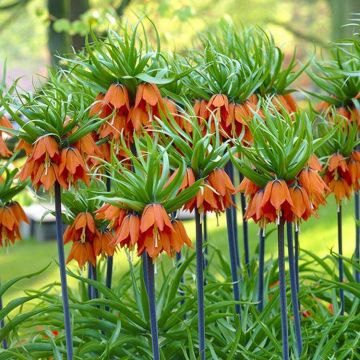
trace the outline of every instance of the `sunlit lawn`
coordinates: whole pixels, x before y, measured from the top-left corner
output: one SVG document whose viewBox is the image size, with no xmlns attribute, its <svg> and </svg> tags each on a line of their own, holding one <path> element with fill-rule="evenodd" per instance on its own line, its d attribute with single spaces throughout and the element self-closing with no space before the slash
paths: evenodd
<svg viewBox="0 0 360 360">
<path fill-rule="evenodd" d="M 11 298 L 19 296 L 24 289 L 35 288 L 40 288 L 41 286 L 59 279 L 57 266 L 56 262 L 57 258 L 56 241 L 44 242 L 39 242 L 35 240 L 26 240 L 17 243 L 14 247 L 0 249 L 0 277 L 2 282 L 6 281 L 16 276 L 23 275 L 36 271 L 44 267 L 51 262 L 51 267 L 42 275 L 29 280 L 25 280 L 18 284 L 13 291 L 9 292 L 5 298 L 5 302 Z M 337 246 L 337 236 L 336 207 L 335 203 L 331 198 L 327 207 L 321 209 L 319 218 L 313 218 L 308 223 L 301 226 L 301 233 L 300 244 L 302 248 L 310 250 L 314 252 L 318 255 L 326 255 L 332 247 L 336 252 Z M 354 246 L 355 228 L 353 216 L 353 201 L 343 204 L 343 227 L 344 253 L 351 256 Z M 226 255 L 228 250 L 226 233 L 225 228 L 225 215 L 221 215 L 218 226 L 216 216 L 211 216 L 208 221 L 209 231 L 209 241 Z M 116 273 L 126 270 L 128 266 L 128 261 L 124 251 L 119 251 L 114 261 Z M 266 245 L 266 250 L 267 256 L 276 255 L 276 236 L 274 232 L 267 240 Z M 251 252 L 253 254 L 257 245 L 257 226 L 251 223 L 250 230 L 250 238 Z M 190 237 L 194 240 L 194 226 L 193 221 L 187 221 L 186 226 Z M 242 243 L 242 229 L 239 225 L 239 239 L 241 245 Z M 66 252 L 69 251 L 70 246 L 66 246 Z M 71 267 L 75 269 L 76 265 L 72 263 Z"/>
</svg>

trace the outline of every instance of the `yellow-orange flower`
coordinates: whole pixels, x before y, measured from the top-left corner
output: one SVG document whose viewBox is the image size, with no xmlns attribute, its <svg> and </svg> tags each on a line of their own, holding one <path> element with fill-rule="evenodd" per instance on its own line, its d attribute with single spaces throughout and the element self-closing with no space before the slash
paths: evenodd
<svg viewBox="0 0 360 360">
<path fill-rule="evenodd" d="M 80 153 L 78 149 L 74 147 L 70 147 L 68 148 L 62 149 L 61 154 L 61 159 L 59 169 L 59 176 L 62 180 L 61 182 L 65 184 L 71 185 L 76 183 L 80 178 L 85 184 L 89 185 L 90 180 L 87 167 L 83 158 Z"/>
<path fill-rule="evenodd" d="M 309 198 L 315 210 L 321 205 L 326 204 L 326 196 L 329 191 L 328 185 L 324 181 L 319 174 L 317 170 L 315 170 L 311 167 L 307 167 L 302 170 L 298 176 L 298 181 L 300 185 L 307 191 Z"/>
<path fill-rule="evenodd" d="M 0 156 L 6 158 L 11 156 L 12 154 L 12 153 L 8 148 L 2 136 L 3 130 L 1 130 L 0 133 Z M 4 128 L 12 129 L 13 127 L 11 123 L 6 116 L 4 116 L 4 115 L 0 117 L 0 126 Z"/>
<path fill-rule="evenodd" d="M 116 248 L 115 238 L 114 238 L 113 234 L 109 231 L 105 231 L 101 232 L 101 230 L 94 239 L 93 244 L 94 252 L 96 257 L 101 255 L 102 256 L 113 256 L 115 252 Z"/>
<path fill-rule="evenodd" d="M 286 94 L 284 95 L 278 95 L 274 96 L 273 101 L 272 101 L 276 107 L 280 110 L 282 106 L 286 111 L 288 113 L 293 113 L 297 111 L 297 106 L 295 100 L 292 95 L 293 94 Z"/>
<path fill-rule="evenodd" d="M 151 123 L 153 116 L 160 116 L 159 110 L 164 109 L 163 100 L 157 85 L 149 83 L 143 83 L 138 86 L 136 94 L 135 103 L 133 109 L 131 110 L 130 117 L 133 127 L 137 132 Z"/>
<path fill-rule="evenodd" d="M 330 158 L 328 164 L 325 175 L 324 176 L 324 180 L 328 186 L 330 190 L 335 196 L 337 203 L 339 203 L 345 198 L 350 198 L 352 191 L 352 186 L 356 187 L 356 180 L 353 184 L 353 176 L 357 175 L 354 171 L 353 165 L 350 167 L 352 170 L 349 169 L 348 164 L 345 158 L 340 154 L 333 154 Z"/>
<path fill-rule="evenodd" d="M 126 247 L 130 249 L 137 247 L 137 253 L 140 255 L 145 252 L 154 259 L 164 251 L 170 256 L 172 256 L 181 249 L 184 244 L 191 246 L 191 242 L 187 235 L 183 224 L 179 221 L 171 221 L 162 204 L 149 204 L 144 209 L 141 216 L 131 212 L 127 213 L 125 217 L 121 217 L 121 225 L 117 227 L 115 238 L 116 243 L 122 247 Z M 116 219 L 115 223 L 119 223 Z"/>
<path fill-rule="evenodd" d="M 29 223 L 29 221 L 21 206 L 16 202 L 12 202 L 0 208 L 0 247 L 6 246 L 10 244 L 14 244 L 15 241 L 20 240 L 21 237 L 20 232 L 20 226 L 21 222 Z"/>
<path fill-rule="evenodd" d="M 306 221 L 314 212 L 307 192 L 303 187 L 299 186 L 294 186 L 289 189 L 290 194 L 293 204 L 290 209 L 285 207 L 283 216 L 285 220 L 290 222 L 294 221 L 298 222 L 301 218 Z"/>
<path fill-rule="evenodd" d="M 289 190 L 287 183 L 283 180 L 277 180 L 270 181 L 265 187 L 264 193 L 261 204 L 261 209 L 264 217 L 270 221 L 274 221 L 281 216 L 284 212 L 288 211 L 294 206 Z"/>
<path fill-rule="evenodd" d="M 62 186 L 66 185 L 59 176 L 59 172 L 60 152 L 58 144 L 54 138 L 50 136 L 44 136 L 37 140 L 33 146 L 31 152 L 28 156 L 28 158 L 19 174 L 20 181 L 24 181 L 29 177 L 35 189 L 38 189 L 42 184 L 46 190 L 49 190 L 57 180 Z M 20 145 L 27 147 L 25 142 Z"/>
<path fill-rule="evenodd" d="M 91 263 L 94 267 L 96 264 L 96 256 L 104 254 L 112 256 L 115 250 L 115 245 L 111 234 L 107 232 L 101 232 L 97 229 L 94 217 L 88 212 L 82 212 L 77 215 L 72 224 L 67 227 L 64 233 L 64 244 L 71 242 L 72 246 L 67 261 L 76 260 L 81 268 L 87 263 Z"/>
</svg>

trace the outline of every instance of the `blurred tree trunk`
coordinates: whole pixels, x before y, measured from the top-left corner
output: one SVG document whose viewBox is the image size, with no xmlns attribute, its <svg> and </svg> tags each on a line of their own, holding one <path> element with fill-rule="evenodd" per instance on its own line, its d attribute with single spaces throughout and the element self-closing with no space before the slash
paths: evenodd
<svg viewBox="0 0 360 360">
<path fill-rule="evenodd" d="M 61 19 L 63 18 L 68 19 L 69 17 L 68 0 L 48 0 L 48 9 L 50 20 L 48 31 L 48 46 L 52 65 L 59 65 L 59 60 L 57 55 L 61 55 L 69 51 L 69 35 L 65 32 L 56 32 L 54 28 L 54 23 L 57 19 Z"/>
<path fill-rule="evenodd" d="M 70 0 L 70 21 L 74 21 L 79 19 L 82 14 L 89 10 L 90 5 L 89 4 L 89 0 Z M 76 34 L 72 36 L 72 45 L 75 50 L 80 50 L 84 47 L 85 41 L 85 37 L 79 34 Z"/>
<path fill-rule="evenodd" d="M 360 0 L 328 0 L 332 14 L 331 19 L 332 33 L 331 31 L 332 40 L 336 40 L 342 38 L 352 35 L 352 30 L 353 30 L 351 26 L 342 26 L 351 22 L 351 20 L 354 16 L 354 13 L 360 13 Z"/>
<path fill-rule="evenodd" d="M 126 9 L 130 4 L 131 0 L 122 0 L 120 4 L 116 9 L 117 15 L 121 18 L 123 16 Z"/>
</svg>

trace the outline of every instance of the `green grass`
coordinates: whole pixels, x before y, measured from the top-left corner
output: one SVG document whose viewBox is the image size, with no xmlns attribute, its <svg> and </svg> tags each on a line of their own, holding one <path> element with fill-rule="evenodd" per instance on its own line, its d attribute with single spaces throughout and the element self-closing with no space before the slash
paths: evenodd
<svg viewBox="0 0 360 360">
<path fill-rule="evenodd" d="M 19 242 L 14 246 L 0 249 L 0 278 L 2 282 L 6 281 L 14 277 L 31 273 L 44 267 L 51 262 L 51 267 L 42 275 L 22 282 L 7 293 L 4 300 L 5 302 L 12 298 L 21 295 L 24 289 L 32 288 L 36 289 L 50 282 L 59 280 L 57 265 L 57 253 L 55 241 L 39 242 L 33 239 Z M 300 246 L 321 256 L 328 254 L 330 249 L 337 250 L 337 238 L 336 205 L 331 197 L 327 206 L 320 209 L 319 218 L 312 218 L 308 223 L 301 225 Z M 344 254 L 350 257 L 354 249 L 355 229 L 353 214 L 353 200 L 343 204 L 343 228 Z M 209 235 L 209 241 L 217 248 L 223 250 L 223 254 L 227 254 L 228 248 L 226 230 L 225 226 L 226 222 L 225 215 L 221 215 L 218 222 L 215 216 L 210 216 L 208 221 Z M 120 250 L 116 256 L 114 263 L 115 277 L 129 268 L 124 250 Z M 276 234 L 272 233 L 267 239 L 266 246 L 266 253 L 268 257 L 274 255 L 276 258 Z M 252 255 L 256 248 L 258 227 L 250 223 L 250 246 Z M 186 225 L 189 236 L 194 239 L 195 230 L 193 221 L 188 221 Z M 239 237 L 240 249 L 242 252 L 242 229 L 239 225 Z M 75 269 L 77 265 L 73 262 L 70 268 Z M 273 229 L 275 225 L 269 225 L 268 230 Z M 65 252 L 69 251 L 70 246 L 68 245 Z M 74 280 L 69 280 L 72 285 Z"/>
</svg>

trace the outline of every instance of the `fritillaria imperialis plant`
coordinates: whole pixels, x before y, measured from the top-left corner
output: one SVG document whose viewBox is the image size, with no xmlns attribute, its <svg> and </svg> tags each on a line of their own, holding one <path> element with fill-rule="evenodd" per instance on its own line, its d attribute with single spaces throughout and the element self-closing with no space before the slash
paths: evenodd
<svg viewBox="0 0 360 360">
<path fill-rule="evenodd" d="M 89 117 L 89 109 L 85 107 L 85 101 L 81 92 L 68 95 L 49 82 L 46 86 L 33 95 L 25 93 L 20 94 L 9 104 L 11 91 L 3 99 L 3 105 L 13 118 L 21 127 L 17 135 L 20 139 L 17 149 L 25 151 L 26 161 L 19 174 L 19 180 L 30 179 L 33 187 L 37 190 L 42 189 L 55 193 L 55 208 L 57 227 L 57 240 L 61 280 L 65 322 L 67 350 L 69 359 L 73 357 L 71 328 L 66 279 L 61 212 L 61 188 L 66 189 L 76 185 L 79 179 L 88 185 L 90 180 L 87 160 L 91 156 L 96 156 L 96 145 L 90 133 L 100 125 L 103 120 L 93 117 Z"/>
<path fill-rule="evenodd" d="M 306 113 L 287 113 L 285 108 L 279 112 L 269 100 L 262 109 L 263 117 L 255 113 L 253 120 L 248 124 L 253 138 L 253 143 L 243 147 L 241 140 L 234 142 L 241 157 L 232 156 L 232 161 L 246 177 L 240 185 L 240 190 L 244 191 L 249 198 L 249 203 L 245 217 L 252 219 L 264 228 L 267 223 L 276 223 L 278 230 L 278 251 L 281 315 L 283 350 L 283 359 L 289 359 L 285 272 L 284 229 L 285 222 L 295 222 L 306 221 L 310 216 L 314 215 L 319 203 L 324 203 L 327 187 L 316 170 L 308 163 L 315 148 L 320 145 L 318 140 L 313 140 L 310 121 Z M 302 342 L 297 291 L 292 236 L 288 236 L 289 263 L 294 321 L 298 357 L 302 351 Z"/>
<path fill-rule="evenodd" d="M 360 111 L 359 107 L 360 89 L 360 78 L 359 74 L 360 58 L 356 56 L 357 52 L 356 41 L 343 47 L 336 46 L 332 46 L 331 50 L 331 58 L 327 60 L 315 61 L 312 70 L 309 75 L 315 84 L 324 91 L 321 93 L 310 93 L 314 96 L 322 100 L 317 106 L 317 110 L 331 122 L 333 117 L 338 114 L 344 117 L 351 123 L 356 123 L 359 130 L 360 124 Z M 354 187 L 356 235 L 355 244 L 355 257 L 360 262 L 360 229 L 359 225 L 360 215 L 360 210 L 359 189 Z M 338 191 L 345 192 L 348 198 L 352 192 L 351 187 L 346 185 L 353 181 L 345 182 L 333 181 L 331 185 L 338 185 L 335 194 L 338 204 L 342 195 Z M 360 272 L 355 270 L 355 275 L 358 282 L 360 282 Z M 334 157 L 330 169 L 333 167 L 336 157 Z"/>
<path fill-rule="evenodd" d="M 180 251 L 184 244 L 192 246 L 181 221 L 172 215 L 180 209 L 198 193 L 202 179 L 195 181 L 185 189 L 180 189 L 186 173 L 186 165 L 184 161 L 180 162 L 175 176 L 171 176 L 171 171 L 169 155 L 167 149 L 159 146 L 156 139 L 152 139 L 149 134 L 143 134 L 140 141 L 134 134 L 134 146 L 136 154 L 126 147 L 125 139 L 122 139 L 123 150 L 126 155 L 125 159 L 121 162 L 114 154 L 111 159 L 111 163 L 106 163 L 107 172 L 112 180 L 112 191 L 102 193 L 98 198 L 107 203 L 97 211 L 97 218 L 110 221 L 108 228 L 114 231 L 115 243 L 130 250 L 136 250 L 138 256 L 145 254 L 144 259 L 146 270 L 145 274 L 147 278 L 145 282 L 149 301 L 149 307 L 153 354 L 154 359 L 160 359 L 157 322 L 156 318 L 154 272 L 154 262 L 163 252 L 171 257 Z"/>
<path fill-rule="evenodd" d="M 253 95 L 261 82 L 258 72 L 252 72 L 246 65 L 241 63 L 241 60 L 231 58 L 217 51 L 211 42 L 204 44 L 205 48 L 202 53 L 197 54 L 193 60 L 197 67 L 189 76 L 184 77 L 183 81 L 186 85 L 186 95 L 193 103 L 193 107 L 195 115 L 211 124 L 211 131 L 214 131 L 215 122 L 209 120 L 215 116 L 218 123 L 219 132 L 223 141 L 232 138 L 242 136 L 249 140 L 249 132 L 245 123 L 252 118 L 252 111 L 257 109 L 257 98 Z M 236 258 L 237 266 L 240 266 L 240 259 L 238 247 L 237 223 L 235 206 L 226 211 L 229 224 L 228 234 L 229 242 L 234 242 L 235 253 L 230 255 Z M 247 223 L 245 219 L 243 226 L 244 256 L 247 269 L 249 271 L 249 252 Z M 231 181 L 234 182 L 234 176 L 232 166 L 230 162 L 226 167 L 226 171 L 230 177 Z M 242 198 L 242 207 L 243 213 L 245 208 L 244 198 Z M 233 203 L 236 199 L 233 195 Z"/>
<path fill-rule="evenodd" d="M 222 141 L 218 126 L 218 119 L 214 116 L 209 119 L 188 115 L 184 112 L 178 112 L 178 116 L 182 122 L 190 124 L 192 130 L 190 134 L 182 129 L 185 127 L 179 125 L 177 120 L 169 116 L 165 116 L 158 120 L 159 126 L 157 130 L 164 146 L 169 147 L 172 159 L 176 167 L 185 162 L 186 168 L 186 173 L 182 180 L 180 187 L 180 194 L 201 179 L 202 187 L 195 195 L 184 204 L 184 210 L 195 211 L 196 237 L 197 277 L 198 295 L 198 320 L 200 355 L 203 359 L 205 354 L 204 294 L 203 286 L 204 282 L 203 266 L 204 262 L 203 251 L 203 231 L 200 218 L 210 212 L 214 212 L 218 215 L 234 205 L 232 197 L 236 192 L 235 188 L 231 180 L 223 168 L 229 160 L 229 155 L 227 149 L 227 142 Z M 234 255 L 236 245 L 233 236 L 229 236 L 229 245 L 234 296 L 235 301 L 239 302 L 240 298 L 236 259 Z M 175 170 L 171 178 L 176 178 L 179 174 L 179 170 Z M 237 314 L 240 314 L 240 306 L 237 302 L 235 306 Z M 232 224 L 228 222 L 228 227 L 232 230 Z"/>
<path fill-rule="evenodd" d="M 126 156 L 120 145 L 121 135 L 128 148 L 133 145 L 133 135 L 142 133 L 143 128 L 151 127 L 152 118 L 167 110 L 167 100 L 161 95 L 158 85 L 168 84 L 176 80 L 179 76 L 169 71 L 161 60 L 160 43 L 158 37 L 155 49 L 150 46 L 143 23 L 139 22 L 133 27 L 125 27 L 121 35 L 111 30 L 105 40 L 100 40 L 92 33 L 92 43 L 87 42 L 83 53 L 77 55 L 76 59 L 67 59 L 70 73 L 79 81 L 90 87 L 95 93 L 90 113 L 105 120 L 98 129 L 96 136 L 104 158 L 109 161 L 111 157 L 111 151 L 115 152 L 119 158 Z M 111 255 L 108 259 L 106 284 L 111 287 L 113 260 Z M 111 186 L 111 181 L 108 177 L 108 190 Z M 111 147 L 111 141 L 117 146 Z"/>
<path fill-rule="evenodd" d="M 315 130 L 316 135 L 320 137 L 331 131 L 335 131 L 332 137 L 318 149 L 318 154 L 327 160 L 324 166 L 323 173 L 323 177 L 328 186 L 331 193 L 334 194 L 338 208 L 337 211 L 338 231 L 339 275 L 339 281 L 343 283 L 344 279 L 343 261 L 342 224 L 342 203 L 344 199 L 349 199 L 354 191 L 357 192 L 360 187 L 360 152 L 356 149 L 360 141 L 358 138 L 358 124 L 355 122 L 351 123 L 348 118 L 344 117 L 338 113 L 333 112 L 326 117 L 329 119 L 319 118 Z M 345 301 L 343 289 L 340 289 L 340 309 L 342 314 L 344 314 L 345 308 Z M 358 260 L 356 251 L 355 255 Z"/>
</svg>

